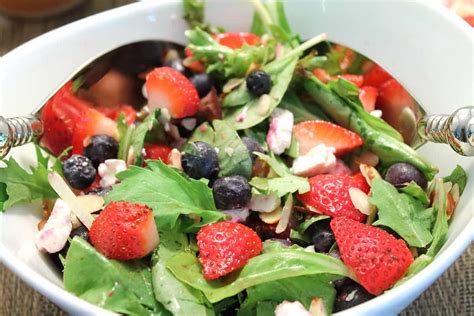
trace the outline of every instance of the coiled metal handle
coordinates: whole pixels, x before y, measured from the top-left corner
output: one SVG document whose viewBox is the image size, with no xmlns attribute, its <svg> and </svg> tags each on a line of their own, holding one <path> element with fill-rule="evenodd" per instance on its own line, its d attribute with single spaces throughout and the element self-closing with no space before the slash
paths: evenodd
<svg viewBox="0 0 474 316">
<path fill-rule="evenodd" d="M 29 116 L 10 118 L 6 119 L 0 115 L 0 159 L 4 158 L 8 153 L 12 147 L 16 147 L 31 142 L 43 134 L 43 125 L 40 120 L 33 116 Z"/>
<path fill-rule="evenodd" d="M 465 156 L 474 156 L 474 107 L 472 106 L 460 108 L 451 115 L 429 115 L 419 123 L 419 129 L 418 129 L 420 136 L 429 141 L 440 143 L 447 143 L 458 153 Z"/>
</svg>

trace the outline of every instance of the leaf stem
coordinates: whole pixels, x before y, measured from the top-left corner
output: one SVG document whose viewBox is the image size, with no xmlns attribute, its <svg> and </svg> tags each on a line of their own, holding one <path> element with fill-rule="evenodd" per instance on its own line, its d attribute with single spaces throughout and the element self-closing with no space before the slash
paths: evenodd
<svg viewBox="0 0 474 316">
<path fill-rule="evenodd" d="M 327 35 L 326 33 L 322 33 L 318 35 L 305 42 L 297 47 L 293 49 L 281 58 L 281 60 L 297 56 L 301 53 L 319 43 L 326 40 L 327 39 Z"/>
<path fill-rule="evenodd" d="M 250 0 L 250 1 L 253 5 L 254 6 L 256 11 L 259 15 L 262 20 L 264 25 L 268 32 L 270 32 L 269 27 L 269 25 L 274 24 L 270 15 L 260 0 Z"/>
</svg>

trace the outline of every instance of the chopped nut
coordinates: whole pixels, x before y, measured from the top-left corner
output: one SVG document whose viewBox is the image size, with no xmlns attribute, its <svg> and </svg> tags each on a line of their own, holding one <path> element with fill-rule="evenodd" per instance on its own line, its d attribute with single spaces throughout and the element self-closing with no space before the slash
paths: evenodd
<svg viewBox="0 0 474 316">
<path fill-rule="evenodd" d="M 365 164 L 360 164 L 359 168 L 360 168 L 361 173 L 364 177 L 369 185 L 370 187 L 371 185 L 373 180 L 376 179 L 382 179 L 382 178 L 378 171 L 373 167 L 369 165 Z"/>
<path fill-rule="evenodd" d="M 375 210 L 375 206 L 369 202 L 369 198 L 367 194 L 357 188 L 351 187 L 349 190 L 349 194 L 351 198 L 351 200 L 356 209 L 357 209 L 362 213 L 366 215 L 368 215 L 372 214 Z"/>
</svg>

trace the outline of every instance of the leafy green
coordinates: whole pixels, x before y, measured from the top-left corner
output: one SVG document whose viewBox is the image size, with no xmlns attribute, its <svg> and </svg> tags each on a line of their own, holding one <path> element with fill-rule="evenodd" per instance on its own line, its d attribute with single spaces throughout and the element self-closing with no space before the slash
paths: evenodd
<svg viewBox="0 0 474 316">
<path fill-rule="evenodd" d="M 209 33 L 214 34 L 221 33 L 225 30 L 221 27 L 215 27 L 211 25 L 204 22 L 204 16 L 205 16 L 204 12 L 205 0 L 182 0 L 183 8 L 183 19 L 188 23 L 189 27 L 193 29 L 198 27 Z"/>
<path fill-rule="evenodd" d="M 186 31 L 185 34 L 189 41 L 187 48 L 192 52 L 192 60 L 199 60 L 204 63 L 207 73 L 217 73 L 221 74 L 227 78 L 239 78 L 244 77 L 253 63 L 260 64 L 265 64 L 274 58 L 274 45 L 245 45 L 241 48 L 235 49 L 222 45 L 208 33 L 199 28 L 195 29 Z"/>
<path fill-rule="evenodd" d="M 154 263 L 152 267 L 152 279 L 155 299 L 162 304 L 170 312 L 175 316 L 192 314 L 196 316 L 205 315 L 213 315 L 213 310 L 206 305 L 206 300 L 201 292 L 188 286 L 177 279 L 174 276 L 166 267 L 166 261 L 180 251 L 187 251 L 189 247 L 189 242 L 187 236 L 183 234 L 167 232 L 160 232 L 160 244 L 153 259 Z"/>
<path fill-rule="evenodd" d="M 213 303 L 234 295 L 245 289 L 264 283 L 291 277 L 304 276 L 322 274 L 331 274 L 341 276 L 351 276 L 350 272 L 346 266 L 339 260 L 323 254 L 317 253 L 311 253 L 299 250 L 289 249 L 262 254 L 249 260 L 247 264 L 241 269 L 232 273 L 227 276 L 217 280 L 209 282 L 204 279 L 198 259 L 193 254 L 182 252 L 173 257 L 167 262 L 167 266 L 177 278 L 189 285 L 203 292 L 209 301 Z"/>
<path fill-rule="evenodd" d="M 293 175 L 290 170 L 286 165 L 281 159 L 280 157 L 274 155 L 273 151 L 268 155 L 262 153 L 256 152 L 255 155 L 268 164 L 278 176 L 282 177 L 290 175 Z"/>
<path fill-rule="evenodd" d="M 205 142 L 209 144 L 213 144 L 214 143 L 215 135 L 214 129 L 206 122 L 203 123 L 197 127 L 189 139 L 188 142 L 192 142 L 201 141 Z"/>
<path fill-rule="evenodd" d="M 316 274 L 314 275 L 309 275 L 287 278 L 264 283 L 247 289 L 247 298 L 243 303 L 237 315 L 256 315 L 257 305 L 263 302 L 271 303 L 274 311 L 276 305 L 284 301 L 300 301 L 308 310 L 314 297 L 322 298 L 325 304 L 327 314 L 330 315 L 332 311 L 332 307 L 336 293 L 331 281 L 341 277 L 327 274 Z"/>
<path fill-rule="evenodd" d="M 75 237 L 72 241 L 66 257 L 66 261 L 64 271 L 64 286 L 66 290 L 85 300 L 98 306 L 119 313 L 139 315 L 170 315 L 161 305 L 155 301 L 151 281 L 151 273 L 149 268 L 140 261 L 129 261 L 125 262 L 112 260 L 109 260 L 99 253 L 90 245 L 81 238 Z"/>
<path fill-rule="evenodd" d="M 57 195 L 48 182 L 48 167 L 49 157 L 44 157 L 39 149 L 36 150 L 37 158 L 37 166 L 25 170 L 12 158 L 2 161 L 6 167 L 0 167 L 0 212 L 19 204 L 56 198 Z"/>
<path fill-rule="evenodd" d="M 288 90 L 285 94 L 282 100 L 279 105 L 280 108 L 286 109 L 292 112 L 294 116 L 294 120 L 295 124 L 301 122 L 311 120 L 319 120 L 330 121 L 326 114 L 325 114 L 314 104 L 303 103 L 294 91 Z"/>
<path fill-rule="evenodd" d="M 153 209 L 155 218 L 159 231 L 169 231 L 176 228 L 182 231 L 191 232 L 197 231 L 199 227 L 225 219 L 226 215 L 216 210 L 211 190 L 205 182 L 188 178 L 172 168 L 169 167 L 159 160 L 147 161 L 149 168 L 142 168 L 134 166 L 123 172 L 117 175 L 121 183 L 114 185 L 112 190 L 105 198 L 106 202 L 117 201 L 127 201 L 137 203 L 145 204 Z M 200 221 L 189 220 L 189 217 L 185 217 L 186 221 L 178 221 L 185 215 L 191 215 L 200 217 Z M 182 227 L 176 227 L 178 223 Z"/>
<path fill-rule="evenodd" d="M 308 233 L 308 229 L 316 222 L 330 218 L 329 216 L 325 215 L 318 215 L 310 218 L 306 220 L 300 224 L 299 225 L 297 230 L 292 230 L 290 233 L 290 238 L 294 240 L 308 244 L 312 243 L 312 240 L 310 234 Z"/>
<path fill-rule="evenodd" d="M 456 166 L 456 167 L 449 176 L 444 177 L 443 180 L 445 182 L 451 182 L 453 185 L 458 183 L 460 194 L 462 194 L 464 190 L 467 183 L 467 175 L 464 169 L 459 165 Z"/>
<path fill-rule="evenodd" d="M 433 217 L 433 213 L 432 209 L 425 209 L 419 201 L 404 193 L 398 193 L 397 189 L 389 183 L 381 179 L 376 179 L 372 182 L 370 202 L 377 206 L 378 210 L 378 220 L 372 224 L 378 226 L 382 225 L 391 228 L 401 236 L 410 246 L 419 247 L 424 247 L 432 241 L 433 237 L 430 232 Z"/>
<path fill-rule="evenodd" d="M 429 205 L 430 201 L 428 196 L 424 190 L 423 190 L 416 182 L 412 181 L 405 186 L 399 189 L 401 191 L 413 197 L 422 203 L 422 205 L 427 206 Z"/>
<path fill-rule="evenodd" d="M 143 161 L 142 151 L 147 133 L 158 123 L 157 118 L 160 114 L 160 110 L 156 109 L 146 117 L 142 123 L 137 126 L 133 125 L 127 125 L 124 114 L 122 112 L 118 121 L 118 128 L 120 136 L 118 158 L 128 162 L 129 155 L 134 156 L 133 163 L 136 165 L 141 166 Z"/>
<path fill-rule="evenodd" d="M 439 251 L 445 242 L 447 238 L 448 228 L 448 219 L 446 211 L 447 207 L 447 193 L 444 188 L 443 179 L 436 179 L 434 185 L 434 197 L 433 206 L 436 217 L 432 232 L 433 239 L 426 253 L 426 255 L 430 257 L 434 257 Z"/>
<path fill-rule="evenodd" d="M 397 282 L 394 286 L 395 287 L 399 286 L 407 281 L 417 274 L 432 262 L 432 257 L 422 254 L 413 261 L 404 277 Z"/>
</svg>

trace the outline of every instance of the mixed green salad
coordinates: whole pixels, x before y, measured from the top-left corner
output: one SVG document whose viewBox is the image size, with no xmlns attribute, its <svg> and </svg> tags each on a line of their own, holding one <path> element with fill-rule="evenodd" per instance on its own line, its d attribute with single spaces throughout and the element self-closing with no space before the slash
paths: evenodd
<svg viewBox="0 0 474 316">
<path fill-rule="evenodd" d="M 64 85 L 40 112 L 45 131 L 36 148 L 37 165 L 24 170 L 14 158 L 5 159 L 0 170 L 0 211 L 6 211 L 19 204 L 42 201 L 43 214 L 34 243 L 59 268 L 66 290 L 89 302 L 117 313 L 135 315 L 325 315 L 355 306 L 407 281 L 431 262 L 445 242 L 450 219 L 467 182 L 465 171 L 457 165 L 448 177 L 436 178 L 437 168 L 410 146 L 416 143 L 416 122 L 422 114 L 415 101 L 383 68 L 351 49 L 329 42 L 331 34 L 320 34 L 304 42 L 290 27 L 281 0 L 251 0 L 256 9 L 250 29 L 232 33 L 204 22 L 204 0 L 183 0 L 183 17 L 189 24 L 187 48 L 151 42 L 129 45 L 97 68 Z"/>
</svg>

